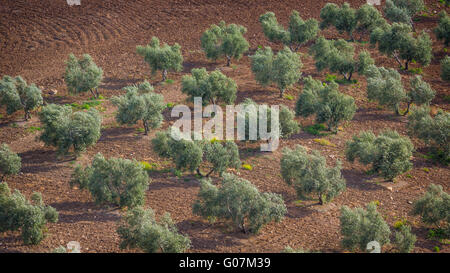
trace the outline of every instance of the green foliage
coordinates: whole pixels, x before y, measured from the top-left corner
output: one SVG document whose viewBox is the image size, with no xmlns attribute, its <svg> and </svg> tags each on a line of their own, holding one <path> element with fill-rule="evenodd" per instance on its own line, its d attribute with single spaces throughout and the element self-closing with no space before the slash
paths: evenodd
<svg viewBox="0 0 450 273">
<path fill-rule="evenodd" d="M 0 183 L 6 175 L 16 174 L 20 171 L 21 167 L 21 159 L 17 154 L 10 150 L 9 146 L 4 143 L 0 145 Z"/>
<path fill-rule="evenodd" d="M 94 97 L 98 98 L 99 96 L 98 88 L 103 78 L 103 70 L 97 66 L 94 62 L 92 58 L 89 54 L 84 54 L 81 59 L 77 59 L 75 55 L 70 54 L 67 62 L 66 63 L 66 70 L 64 78 L 68 88 L 69 92 L 74 93 L 91 92 Z"/>
<path fill-rule="evenodd" d="M 333 82 L 324 86 L 320 81 L 312 79 L 309 75 L 305 80 L 304 88 L 302 94 L 300 95 L 296 104 L 296 115 L 306 117 L 315 114 L 317 123 L 326 123 L 329 130 L 336 132 L 340 122 L 352 119 L 356 110 L 356 106 L 353 98 L 340 92 L 337 84 Z"/>
<path fill-rule="evenodd" d="M 340 33 L 347 32 L 353 41 L 353 32 L 357 27 L 358 19 L 356 10 L 350 7 L 349 3 L 345 3 L 340 7 L 333 3 L 327 3 L 321 11 L 320 14 L 321 21 L 320 26 L 321 29 L 324 29 L 330 26 L 334 26 Z"/>
<path fill-rule="evenodd" d="M 172 46 L 170 46 L 165 43 L 161 46 L 158 38 L 153 36 L 149 44 L 145 46 L 137 46 L 136 48 L 137 54 L 143 56 L 145 62 L 149 64 L 151 70 L 152 76 L 158 71 L 162 71 L 162 82 L 166 80 L 168 70 L 169 71 L 181 71 L 182 67 L 183 57 L 181 53 L 181 47 L 176 43 Z"/>
<path fill-rule="evenodd" d="M 223 20 L 217 25 L 213 24 L 209 29 L 204 32 L 201 38 L 201 48 L 205 51 L 207 58 L 214 60 L 224 57 L 227 59 L 227 66 L 230 66 L 232 57 L 239 60 L 244 53 L 248 51 L 249 44 L 243 35 L 246 33 L 247 29 L 241 25 L 231 24 L 227 25 Z"/>
<path fill-rule="evenodd" d="M 214 172 L 220 175 L 229 168 L 239 169 L 241 165 L 239 157 L 239 151 L 237 145 L 231 141 L 225 141 L 221 142 L 217 141 L 194 141 L 181 138 L 180 140 L 175 140 L 171 135 L 171 131 L 169 130 L 165 132 L 158 132 L 152 142 L 152 147 L 160 156 L 169 158 L 173 160 L 178 170 L 187 170 L 192 171 L 196 170 L 201 176 L 208 176 Z M 200 168 L 202 164 L 207 165 L 211 168 L 206 175 L 202 174 Z"/>
<path fill-rule="evenodd" d="M 35 84 L 27 85 L 26 81 L 19 76 L 15 78 L 8 76 L 4 76 L 0 83 L 0 106 L 5 105 L 6 107 L 7 114 L 10 115 L 20 110 L 24 110 L 25 116 L 25 120 L 28 120 L 31 116 L 30 112 L 41 106 L 43 103 L 42 92 Z"/>
<path fill-rule="evenodd" d="M 136 207 L 131 210 L 123 218 L 121 225 L 117 228 L 117 232 L 122 240 L 120 244 L 120 248 L 138 248 L 147 253 L 153 253 L 157 252 L 168 253 L 182 253 L 190 248 L 191 243 L 189 238 L 179 233 L 177 228 L 171 218 L 169 213 L 164 214 L 158 223 L 155 218 L 155 212 L 151 209 L 145 209 L 141 207 Z"/>
<path fill-rule="evenodd" d="M 260 16 L 259 20 L 263 29 L 264 34 L 270 41 L 275 42 L 280 42 L 289 47 L 293 52 L 297 51 L 299 47 L 312 40 L 316 37 L 319 29 L 317 20 L 313 19 L 309 19 L 305 21 L 302 19 L 297 11 L 293 10 L 290 17 L 288 30 L 285 30 L 278 22 L 273 12 L 268 12 Z"/>
<path fill-rule="evenodd" d="M 352 141 L 347 142 L 346 155 L 347 160 L 353 162 L 357 157 L 363 165 L 372 164 L 372 172 L 378 173 L 387 179 L 392 180 L 398 175 L 412 169 L 412 164 L 410 160 L 414 147 L 408 137 L 404 137 L 400 135 L 395 131 L 388 130 L 383 132 L 376 137 L 371 131 L 363 131 L 358 136 L 354 135 Z"/>
<path fill-rule="evenodd" d="M 218 218 L 231 221 L 235 227 L 244 232 L 256 233 L 265 225 L 273 221 L 282 221 L 287 210 L 281 195 L 272 193 L 260 193 L 257 188 L 248 181 L 231 174 L 224 174 L 222 182 L 220 187 L 213 185 L 210 180 L 205 179 L 201 181 L 201 186 L 198 197 L 193 206 L 193 213 L 202 217 L 214 220 Z"/>
<path fill-rule="evenodd" d="M 293 134 L 298 133 L 300 129 L 297 122 L 294 119 L 294 112 L 290 110 L 287 106 L 281 104 L 279 110 L 279 126 L 280 138 L 289 138 Z M 249 111 L 245 111 L 244 117 L 245 121 L 245 139 L 248 140 L 250 139 L 250 122 L 253 118 L 258 123 L 256 127 L 257 133 L 256 140 L 260 140 L 260 134 L 259 130 L 260 122 L 259 112 L 257 108 L 259 105 L 249 98 L 247 98 L 241 105 L 245 107 L 254 106 L 254 108 L 249 108 Z M 271 108 L 268 107 L 266 116 L 267 120 L 267 128 L 271 128 L 272 124 L 271 120 L 272 116 Z M 237 114 L 242 116 L 242 113 Z"/>
<path fill-rule="evenodd" d="M 410 135 L 415 136 L 422 140 L 426 143 L 437 149 L 442 151 L 444 159 L 450 157 L 450 145 L 449 141 L 450 137 L 450 113 L 440 110 L 438 112 L 434 117 L 429 116 L 430 111 L 429 107 L 424 106 L 426 107 L 414 108 L 412 112 L 408 117 L 408 128 Z"/>
<path fill-rule="evenodd" d="M 285 90 L 297 82 L 301 75 L 300 69 L 304 66 L 303 65 L 298 54 L 292 51 L 286 46 L 275 55 L 270 47 L 266 47 L 263 49 L 258 49 L 254 55 L 250 56 L 251 62 L 251 69 L 255 76 L 255 80 L 261 85 L 266 86 L 272 83 L 276 84 L 280 92 L 280 98 L 282 98 Z"/>
<path fill-rule="evenodd" d="M 434 31 L 436 35 L 437 39 L 442 40 L 446 46 L 448 46 L 450 42 L 450 18 L 445 11 L 446 10 L 444 10 L 439 13 L 440 18 L 438 27 L 435 28 Z"/>
<path fill-rule="evenodd" d="M 145 201 L 145 193 L 149 184 L 149 178 L 147 174 L 140 163 L 135 160 L 131 160 L 119 158 L 114 158 L 106 159 L 99 153 L 93 158 L 92 165 L 84 168 L 78 165 L 72 175 L 70 184 L 79 186 L 80 189 L 87 189 L 91 194 L 97 204 L 110 204 L 122 207 L 133 207 L 143 205 Z"/>
<path fill-rule="evenodd" d="M 410 26 L 402 23 L 393 23 L 392 25 L 384 29 L 376 28 L 371 34 L 370 40 L 371 44 L 378 44 L 378 50 L 382 53 L 390 57 L 392 57 L 397 61 L 400 66 L 402 66 L 400 59 L 405 61 L 404 69 L 408 70 L 409 63 L 414 60 L 424 66 L 428 66 L 430 64 L 432 57 L 432 42 L 429 35 L 427 33 L 423 32 L 416 37 L 412 35 Z"/>
<path fill-rule="evenodd" d="M 228 77 L 219 71 L 217 70 L 208 73 L 205 68 L 192 69 L 191 74 L 183 76 L 182 81 L 182 92 L 188 95 L 193 102 L 195 97 L 202 97 L 202 102 L 205 104 L 209 102 L 215 104 L 221 101 L 229 104 L 234 103 L 236 98 L 237 86 L 234 80 Z"/>
<path fill-rule="evenodd" d="M 425 6 L 423 0 L 386 0 L 386 4 L 384 8 L 385 16 L 392 22 L 397 22 L 402 23 L 409 24 L 413 27 L 413 17 L 419 12 L 423 10 Z"/>
<path fill-rule="evenodd" d="M 325 157 L 321 156 L 320 152 L 315 150 L 310 154 L 308 154 L 305 148 L 299 145 L 293 150 L 286 148 L 283 151 L 283 155 L 281 161 L 281 173 L 283 178 L 288 185 L 292 185 L 295 189 L 299 198 L 304 198 L 305 194 L 317 193 L 320 204 L 330 201 L 344 191 L 346 187 L 346 182 L 341 173 L 341 163 L 337 160 L 336 165 L 333 169 L 327 165 Z"/>
<path fill-rule="evenodd" d="M 321 136 L 324 135 L 328 134 L 322 131 L 326 131 L 327 129 L 326 125 L 318 123 L 315 124 L 311 125 L 304 128 L 304 132 L 305 131 L 310 134 L 315 135 Z"/>
<path fill-rule="evenodd" d="M 327 40 L 322 36 L 317 39 L 315 44 L 310 49 L 310 53 L 313 55 L 316 62 L 315 64 L 318 71 L 322 71 L 324 69 L 328 69 L 332 72 L 340 73 L 347 81 L 351 81 L 352 75 L 357 72 L 360 74 L 364 74 L 369 65 L 374 64 L 374 60 L 371 57 L 369 52 L 365 51 L 361 51 L 356 59 L 354 57 L 354 46 L 342 39 L 336 40 Z"/>
<path fill-rule="evenodd" d="M 441 79 L 445 81 L 450 82 L 450 56 L 447 55 L 446 57 L 441 60 Z"/>
<path fill-rule="evenodd" d="M 140 90 L 153 90 L 153 88 L 142 88 L 142 86 L 132 86 L 126 88 L 127 93 L 119 97 L 113 97 L 111 100 L 114 105 L 118 106 L 118 110 L 116 117 L 117 122 L 121 124 L 136 124 L 140 119 L 143 123 L 146 136 L 150 129 L 154 129 L 160 127 L 163 121 L 163 117 L 162 112 L 166 107 L 163 96 L 149 91 L 140 93 Z"/>
<path fill-rule="evenodd" d="M 413 103 L 420 105 L 424 104 L 428 105 L 435 96 L 435 91 L 431 89 L 430 85 L 422 80 L 422 76 L 415 76 L 410 81 L 410 89 L 408 93 L 406 93 L 403 87 L 401 76 L 396 70 L 382 67 L 378 67 L 371 65 L 366 72 L 367 78 L 367 93 L 368 99 L 377 101 L 380 105 L 387 106 L 393 110 L 398 116 L 400 113 L 400 102 L 406 102 L 408 105 L 407 109 L 404 115 L 408 114 L 410 106 Z"/>
<path fill-rule="evenodd" d="M 399 253 L 410 253 L 414 248 L 414 246 L 416 241 L 416 237 L 411 231 L 411 227 L 407 225 L 403 225 L 398 229 L 400 230 L 395 232 L 395 239 L 394 243 Z"/>
<path fill-rule="evenodd" d="M 35 192 L 31 197 L 31 202 L 29 201 L 17 190 L 12 193 L 6 183 L 0 183 L 0 232 L 20 230 L 22 239 L 25 244 L 39 244 L 44 238 L 44 232 L 47 222 L 57 223 L 58 219 L 58 212 L 52 207 L 44 205 L 41 194 Z"/>
<path fill-rule="evenodd" d="M 356 9 L 356 14 L 357 26 L 356 30 L 364 34 L 369 33 L 378 27 L 383 29 L 387 27 L 388 24 L 379 11 L 372 5 L 364 4 L 357 11 Z"/>
<path fill-rule="evenodd" d="M 341 229 L 341 233 L 343 237 L 342 242 L 343 247 L 352 250 L 358 249 L 362 251 L 366 251 L 367 244 L 372 241 L 377 241 L 382 246 L 385 244 L 391 242 L 389 238 L 391 233 L 389 227 L 377 210 L 377 207 L 375 203 L 369 203 L 365 209 L 359 207 L 354 209 L 344 206 L 341 209 L 340 223 Z"/>
<path fill-rule="evenodd" d="M 447 239 L 450 235 L 450 196 L 448 193 L 444 192 L 442 186 L 433 184 L 430 184 L 428 188 L 426 193 L 419 199 L 413 204 L 413 208 L 412 213 L 421 217 L 422 222 L 429 225 L 433 225 L 444 230 L 445 231 Z"/>
<path fill-rule="evenodd" d="M 72 146 L 75 153 L 83 152 L 87 147 L 96 143 L 100 137 L 101 123 L 101 117 L 96 109 L 90 109 L 86 111 L 73 112 L 71 107 L 53 104 L 46 105 L 39 114 L 39 118 L 43 125 L 43 131 L 40 138 L 46 145 L 54 146 L 57 147 L 60 153 L 67 153 Z"/>
</svg>

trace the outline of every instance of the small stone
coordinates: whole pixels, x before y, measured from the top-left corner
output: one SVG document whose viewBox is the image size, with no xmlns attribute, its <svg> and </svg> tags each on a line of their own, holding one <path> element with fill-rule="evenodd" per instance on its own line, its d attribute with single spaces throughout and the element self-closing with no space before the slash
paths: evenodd
<svg viewBox="0 0 450 273">
<path fill-rule="evenodd" d="M 391 187 L 387 187 L 388 190 L 392 192 L 393 190 L 393 188 Z"/>
<path fill-rule="evenodd" d="M 409 200 L 407 202 L 408 204 L 412 204 L 413 202 Z"/>
</svg>

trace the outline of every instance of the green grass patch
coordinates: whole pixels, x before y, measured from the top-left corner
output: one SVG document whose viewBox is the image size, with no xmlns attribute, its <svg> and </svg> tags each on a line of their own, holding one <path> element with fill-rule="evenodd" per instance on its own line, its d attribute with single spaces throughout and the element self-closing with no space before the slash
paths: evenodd
<svg viewBox="0 0 450 273">
<path fill-rule="evenodd" d="M 33 133 L 37 131 L 41 131 L 42 129 L 42 128 L 34 126 L 31 126 L 27 128 L 27 132 Z"/>
<path fill-rule="evenodd" d="M 292 100 L 290 101 L 294 100 L 294 96 L 290 95 L 286 95 L 288 94 L 284 95 L 284 98 L 288 100 Z"/>
<path fill-rule="evenodd" d="M 414 74 L 420 75 L 424 73 L 423 72 L 422 68 L 418 67 L 420 68 L 412 68 L 408 70 L 410 72 Z"/>
<path fill-rule="evenodd" d="M 250 164 L 243 164 L 242 167 L 243 169 L 251 171 L 253 168 Z"/>
<path fill-rule="evenodd" d="M 321 138 L 317 138 L 312 140 L 314 141 L 314 142 L 319 144 L 323 146 L 330 146 L 334 147 L 337 146 L 329 141 L 329 140 Z"/>
<path fill-rule="evenodd" d="M 323 124 L 315 124 L 303 128 L 304 131 L 310 134 L 318 136 L 325 136 L 330 134 L 327 129 L 327 127 Z"/>
</svg>

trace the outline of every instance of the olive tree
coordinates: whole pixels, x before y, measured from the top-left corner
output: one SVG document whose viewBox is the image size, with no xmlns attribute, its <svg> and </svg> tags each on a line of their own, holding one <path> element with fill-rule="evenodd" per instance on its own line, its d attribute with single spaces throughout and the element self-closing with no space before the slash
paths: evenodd
<svg viewBox="0 0 450 273">
<path fill-rule="evenodd" d="M 272 12 L 268 12 L 260 16 L 259 19 L 264 33 L 267 38 L 272 42 L 280 42 L 289 47 L 294 52 L 298 50 L 301 46 L 314 39 L 317 35 L 319 29 L 317 20 L 312 18 L 304 21 L 296 10 L 293 10 L 290 17 L 288 29 L 286 30 L 279 24 L 274 13 Z"/>
<path fill-rule="evenodd" d="M 409 170 L 412 168 L 411 158 L 414 147 L 409 138 L 400 135 L 395 131 L 387 130 L 376 136 L 370 131 L 362 131 L 358 136 L 354 135 L 352 141 L 348 141 L 345 150 L 347 160 L 351 162 L 358 158 L 362 164 L 367 165 L 371 164 L 373 173 L 378 173 L 388 180 L 392 181 L 396 176 Z"/>
<path fill-rule="evenodd" d="M 356 17 L 357 25 L 356 30 L 362 34 L 369 34 L 377 27 L 382 29 L 387 28 L 388 24 L 379 11 L 372 5 L 368 4 L 363 4 L 360 8 L 356 10 Z"/>
<path fill-rule="evenodd" d="M 450 82 L 450 58 L 447 54 L 447 56 L 441 60 L 441 79 L 445 81 Z"/>
<path fill-rule="evenodd" d="M 288 185 L 292 185 L 295 189 L 299 198 L 304 198 L 306 194 L 317 193 L 320 205 L 330 201 L 344 191 L 346 187 L 346 182 L 341 173 L 341 165 L 340 161 L 336 161 L 336 167 L 331 167 L 327 165 L 325 157 L 322 156 L 319 151 L 313 150 L 309 155 L 305 148 L 299 145 L 298 145 L 292 150 L 285 147 L 281 160 L 281 173 L 284 180 Z"/>
<path fill-rule="evenodd" d="M 424 107 L 414 108 L 412 112 L 408 117 L 408 128 L 410 136 L 415 136 L 422 140 L 427 144 L 430 145 L 438 151 L 443 153 L 444 160 L 450 157 L 450 113 L 440 110 L 438 112 L 434 117 L 431 116 L 429 107 L 425 106 Z"/>
<path fill-rule="evenodd" d="M 204 32 L 201 38 L 201 48 L 205 51 L 207 58 L 214 60 L 225 57 L 227 60 L 227 66 L 230 66 L 232 57 L 239 60 L 244 53 L 248 51 L 249 44 L 243 35 L 247 32 L 246 28 L 240 25 L 232 24 L 226 25 L 225 21 L 221 21 L 218 26 L 214 24 Z"/>
<path fill-rule="evenodd" d="M 84 151 L 87 147 L 95 144 L 100 137 L 101 125 L 101 117 L 97 110 L 92 108 L 86 111 L 73 112 L 71 107 L 63 105 L 50 104 L 43 107 L 43 108 L 39 115 L 40 120 L 43 125 L 43 130 L 40 139 L 47 145 L 57 147 L 59 152 L 63 154 L 68 152 L 71 147 L 73 147 L 74 152 L 77 153 Z"/>
<path fill-rule="evenodd" d="M 375 241 L 379 243 L 381 247 L 391 241 L 389 239 L 391 232 L 388 225 L 378 211 L 376 204 L 373 202 L 367 205 L 366 209 L 359 207 L 352 209 L 346 206 L 342 206 L 341 210 L 340 223 L 341 233 L 343 237 L 342 242 L 343 247 L 352 250 L 352 251 L 358 249 L 362 251 L 366 251 L 367 245 L 370 241 Z"/>
<path fill-rule="evenodd" d="M 17 189 L 12 194 L 7 184 L 7 183 L 0 183 L 0 232 L 21 230 L 21 238 L 26 245 L 35 245 L 40 243 L 45 237 L 44 233 L 48 222 L 55 223 L 58 221 L 58 212 L 53 207 L 44 205 L 41 194 L 36 192 L 32 194 L 31 201 L 27 200 Z"/>
<path fill-rule="evenodd" d="M 333 3 L 328 3 L 321 9 L 320 14 L 321 21 L 320 24 L 320 28 L 324 29 L 330 26 L 334 26 L 340 33 L 347 32 L 352 40 L 354 40 L 353 35 L 354 30 L 357 28 L 357 13 L 355 9 L 351 8 L 349 4 L 345 3 L 340 7 Z"/>
<path fill-rule="evenodd" d="M 443 40 L 445 46 L 448 46 L 450 42 L 450 18 L 445 11 L 446 10 L 444 10 L 439 13 L 440 18 L 438 27 L 435 28 L 434 31 L 438 40 Z"/>
<path fill-rule="evenodd" d="M 43 104 L 42 92 L 35 84 L 27 85 L 26 81 L 20 76 L 13 78 L 6 75 L 0 82 L 0 106 L 5 104 L 6 110 L 8 115 L 15 113 L 16 111 L 23 110 L 25 115 L 24 116 L 25 120 L 29 120 L 31 117 L 31 112 Z"/>
<path fill-rule="evenodd" d="M 164 98 L 162 95 L 151 92 L 143 93 L 140 92 L 139 87 L 143 90 L 149 90 L 145 85 L 126 87 L 127 93 L 121 96 L 112 98 L 112 103 L 118 107 L 118 111 L 116 115 L 116 120 L 121 124 L 136 124 L 140 119 L 144 125 L 145 135 L 147 135 L 150 129 L 154 129 L 160 127 L 164 118 L 163 119 L 162 111 L 167 107 L 164 103 Z"/>
<path fill-rule="evenodd" d="M 70 54 L 68 59 L 66 63 L 66 69 L 64 78 L 69 92 L 73 93 L 77 93 L 90 92 L 96 98 L 100 97 L 99 96 L 98 88 L 103 78 L 103 70 L 96 65 L 92 58 L 89 54 L 84 54 L 79 60 L 74 54 Z"/>
<path fill-rule="evenodd" d="M 172 137 L 172 132 L 170 129 L 165 132 L 158 132 L 155 137 L 151 142 L 153 148 L 160 156 L 172 159 L 178 170 L 182 170 L 196 171 L 198 175 L 207 177 L 214 172 L 221 175 L 229 168 L 239 169 L 241 165 L 241 162 L 239 158 L 239 151 L 237 145 L 231 141 L 214 141 L 202 140 L 200 141 L 187 139 L 180 137 L 179 141 Z M 209 168 L 209 170 L 205 175 L 200 169 Z"/>
<path fill-rule="evenodd" d="M 372 31 L 370 41 L 372 45 L 378 44 L 378 50 L 382 53 L 390 57 L 393 57 L 402 68 L 403 66 L 401 60 L 404 60 L 404 69 L 408 71 L 409 63 L 413 61 L 413 60 L 422 65 L 426 66 L 430 64 L 432 57 L 432 42 L 429 35 L 424 32 L 421 33 L 415 38 L 411 32 L 411 28 L 409 25 L 401 23 L 393 23 L 392 25 L 384 29 L 378 28 Z"/>
<path fill-rule="evenodd" d="M 283 97 L 284 91 L 295 83 L 300 79 L 301 75 L 300 69 L 304 66 L 303 65 L 298 54 L 292 51 L 287 47 L 280 51 L 275 55 L 270 47 L 266 47 L 263 49 L 258 49 L 254 55 L 250 56 L 251 62 L 251 68 L 257 82 L 264 86 L 275 83 L 280 91 L 280 97 Z"/>
<path fill-rule="evenodd" d="M 21 159 L 17 154 L 10 150 L 9 146 L 5 143 L 4 143 L 0 145 L 0 183 L 1 183 L 6 175 L 16 174 L 20 171 L 21 167 Z"/>
<path fill-rule="evenodd" d="M 120 248 L 137 248 L 142 250 L 147 253 L 154 253 L 158 252 L 167 253 L 182 253 L 190 248 L 191 243 L 189 238 L 179 233 L 169 213 L 165 213 L 162 217 L 159 222 L 156 219 L 154 211 L 151 208 L 147 209 L 140 207 L 136 207 L 129 211 L 122 219 L 117 231 L 121 239 Z"/>
<path fill-rule="evenodd" d="M 394 244 L 396 248 L 399 253 L 410 253 L 414 248 L 415 243 L 417 239 L 417 238 L 411 231 L 411 227 L 408 225 L 402 225 L 399 229 L 399 230 L 395 232 L 395 239 Z"/>
<path fill-rule="evenodd" d="M 419 215 L 423 223 L 436 227 L 445 231 L 447 237 L 450 237 L 450 194 L 446 193 L 440 185 L 432 184 L 428 186 L 427 191 L 421 198 L 414 202 L 412 212 L 413 215 Z"/>
<path fill-rule="evenodd" d="M 435 92 L 428 83 L 424 82 L 421 76 L 416 76 L 410 79 L 410 87 L 407 93 L 405 91 L 402 82 L 401 75 L 396 70 L 382 67 L 377 67 L 372 64 L 367 71 L 367 93 L 368 99 L 377 101 L 380 105 L 387 106 L 393 110 L 394 110 L 397 115 L 400 115 L 400 103 L 404 102 L 407 103 L 407 108 L 403 115 L 407 115 L 409 113 L 410 107 L 413 103 L 417 105 L 429 105 L 432 100 L 435 96 Z"/>
<path fill-rule="evenodd" d="M 206 179 L 202 180 L 200 190 L 193 206 L 193 213 L 208 219 L 214 222 L 217 218 L 231 221 L 236 228 L 245 233 L 256 233 L 265 225 L 273 221 L 278 222 L 282 220 L 287 212 L 287 210 L 281 195 L 273 193 L 260 193 L 257 188 L 248 181 L 231 174 L 224 174 L 220 187 L 213 185 L 211 180 Z"/>
<path fill-rule="evenodd" d="M 237 88 L 235 81 L 217 70 L 208 73 L 205 68 L 201 68 L 197 69 L 192 69 L 191 74 L 183 76 L 182 81 L 182 87 L 181 91 L 189 96 L 190 100 L 194 100 L 195 97 L 201 97 L 204 104 L 209 103 L 215 104 L 221 101 L 229 104 L 234 103 L 236 98 Z"/>
<path fill-rule="evenodd" d="M 336 133 L 340 122 L 347 120 L 347 121 L 352 119 L 356 110 L 356 106 L 353 97 L 339 92 L 339 86 L 335 82 L 325 85 L 309 76 L 309 77 L 305 79 L 303 91 L 299 97 L 296 104 L 296 115 L 299 116 L 306 117 L 315 114 L 316 123 L 326 123 L 329 130 Z"/>
<path fill-rule="evenodd" d="M 310 53 L 314 56 L 316 69 L 320 72 L 324 69 L 328 69 L 332 72 L 340 73 L 346 80 L 350 82 L 354 73 L 364 74 L 369 65 L 374 64 L 374 61 L 371 57 L 369 51 L 361 51 L 356 59 L 353 45 L 342 39 L 336 40 L 328 40 L 323 37 L 319 37 L 314 45 L 310 49 Z"/>
<path fill-rule="evenodd" d="M 176 43 L 171 46 L 165 43 L 161 46 L 158 38 L 153 36 L 149 44 L 145 46 L 137 45 L 136 50 L 137 54 L 143 57 L 145 62 L 149 64 L 151 70 L 152 76 L 158 71 L 162 71 L 162 80 L 165 81 L 167 76 L 168 71 L 173 71 L 177 72 L 182 70 L 183 57 L 181 53 L 181 47 Z"/>
<path fill-rule="evenodd" d="M 106 159 L 102 154 L 98 153 L 94 158 L 91 165 L 84 168 L 78 164 L 71 177 L 70 186 L 77 186 L 81 189 L 87 189 L 91 194 L 97 204 L 106 205 L 111 204 L 122 208 L 140 206 L 145 203 L 145 192 L 149 185 L 149 179 L 148 175 L 140 163 L 135 160 L 131 160 L 119 158 L 114 158 Z"/>
<path fill-rule="evenodd" d="M 411 25 L 414 29 L 413 17 L 419 12 L 423 10 L 425 6 L 423 0 L 387 0 L 384 8 L 385 16 L 392 22 L 396 22 L 403 23 Z"/>
<path fill-rule="evenodd" d="M 294 119 L 295 115 L 293 111 L 286 106 L 281 103 L 279 110 L 278 118 L 279 126 L 280 138 L 289 138 L 291 135 L 299 132 L 300 128 L 298 124 Z M 253 120 L 259 123 L 256 126 L 257 131 L 256 140 L 260 140 L 261 138 L 259 130 L 260 115 L 260 111 L 258 111 L 258 104 L 251 99 L 247 97 L 241 104 L 244 108 L 245 111 L 238 113 L 238 118 L 243 118 L 245 121 L 245 139 L 248 140 L 250 139 L 250 122 Z M 266 122 L 266 128 L 272 128 L 271 120 L 272 116 L 271 108 L 267 107 Z M 250 106 L 254 106 L 254 108 L 245 108 Z"/>
</svg>

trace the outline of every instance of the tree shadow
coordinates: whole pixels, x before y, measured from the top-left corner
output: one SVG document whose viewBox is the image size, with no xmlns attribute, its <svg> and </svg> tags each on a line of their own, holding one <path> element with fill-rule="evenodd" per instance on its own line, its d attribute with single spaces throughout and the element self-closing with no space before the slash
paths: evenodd
<svg viewBox="0 0 450 273">
<path fill-rule="evenodd" d="M 142 82 L 146 79 L 126 79 L 108 78 L 104 78 L 101 85 L 98 87 L 107 90 L 120 90 L 127 86 L 134 85 Z"/>
<path fill-rule="evenodd" d="M 382 189 L 384 189 L 384 187 L 380 185 L 378 185 L 374 183 L 368 182 L 370 178 L 374 178 L 378 176 L 372 176 L 366 179 L 367 178 L 362 178 L 363 174 L 364 173 L 353 170 L 343 169 L 341 172 L 346 181 L 347 188 L 351 188 L 363 191 L 374 191 Z"/>
</svg>

